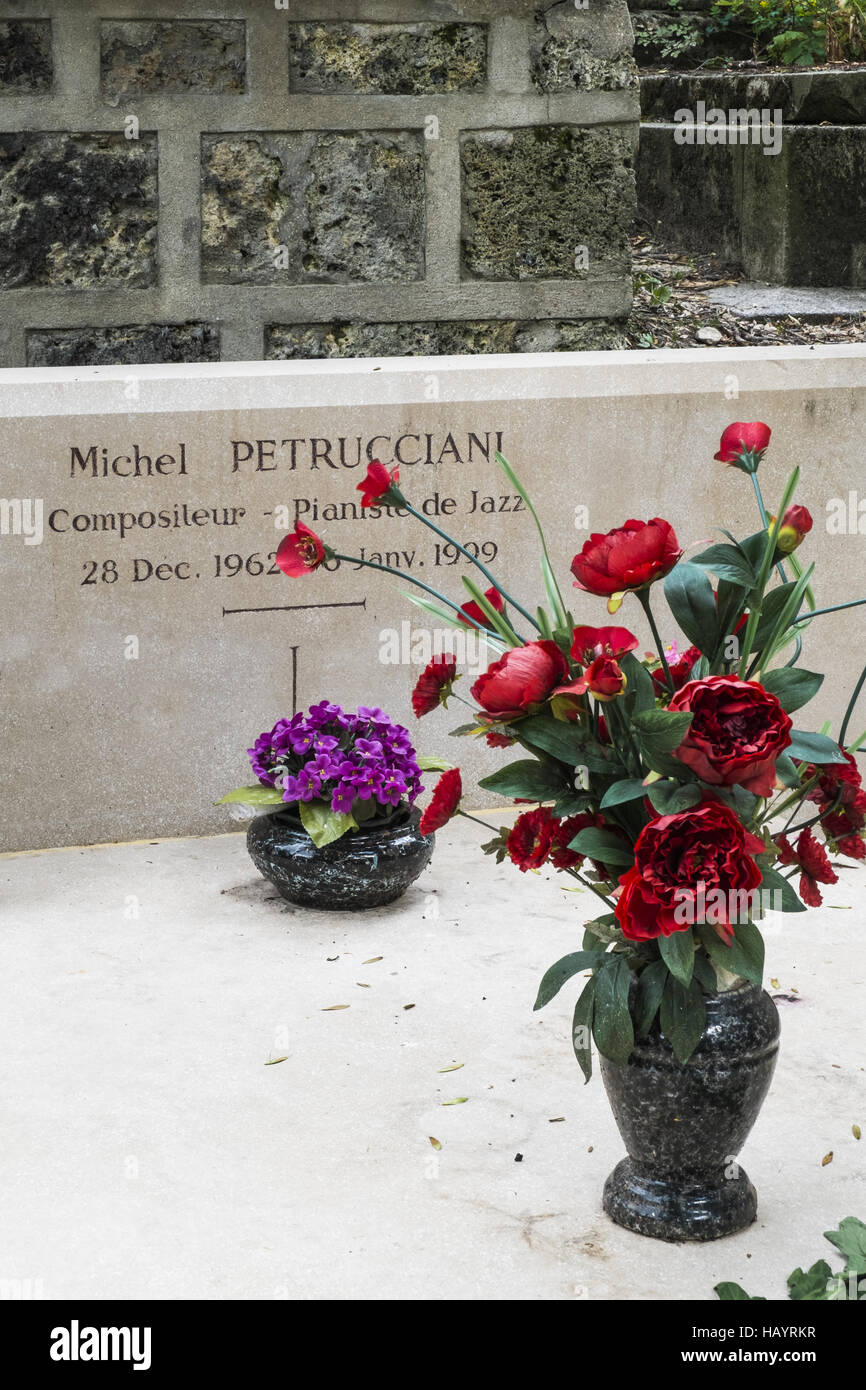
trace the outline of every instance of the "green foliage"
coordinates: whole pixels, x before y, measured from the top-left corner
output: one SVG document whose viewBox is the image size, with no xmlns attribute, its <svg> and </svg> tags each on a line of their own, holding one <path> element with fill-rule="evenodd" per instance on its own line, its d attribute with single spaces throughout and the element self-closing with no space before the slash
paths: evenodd
<svg viewBox="0 0 866 1390">
<path fill-rule="evenodd" d="M 825 1260 L 818 1260 L 807 1270 L 797 1267 L 787 1279 L 788 1296 L 792 1301 L 835 1301 L 862 1300 L 866 1293 L 866 1282 L 861 1283 L 861 1278 L 866 1272 L 866 1225 L 858 1218 L 849 1215 L 841 1221 L 838 1230 L 825 1232 L 825 1236 L 846 1258 L 843 1268 L 834 1274 Z M 766 1301 L 764 1297 L 749 1295 L 738 1283 L 723 1282 L 715 1285 L 715 1291 L 721 1301 Z"/>
<path fill-rule="evenodd" d="M 810 66 L 836 60 L 858 61 L 866 57 L 866 2 L 862 0 L 716 0 L 712 10 L 713 30 L 744 32 L 752 36 L 754 56 L 779 65 Z"/>
</svg>

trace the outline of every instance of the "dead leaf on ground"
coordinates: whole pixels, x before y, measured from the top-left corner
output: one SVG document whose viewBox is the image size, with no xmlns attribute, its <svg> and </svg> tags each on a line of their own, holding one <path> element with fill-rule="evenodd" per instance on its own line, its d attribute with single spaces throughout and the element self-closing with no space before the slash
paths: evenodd
<svg viewBox="0 0 866 1390">
<path fill-rule="evenodd" d="M 446 1073 L 455 1071 L 462 1068 L 465 1065 L 462 1063 L 455 1063 L 437 1070 L 441 1073 Z"/>
<path fill-rule="evenodd" d="M 362 962 L 364 965 L 381 961 L 384 958 L 381 956 L 375 956 L 377 957 L 370 958 Z"/>
<path fill-rule="evenodd" d="M 823 1157 L 821 1162 L 821 1166 L 827 1166 L 833 1159 L 833 1151 L 831 1151 Z"/>
<path fill-rule="evenodd" d="M 288 1055 L 285 1055 L 266 1061 L 265 1065 L 269 1066 L 278 1064 L 288 1059 Z"/>
<path fill-rule="evenodd" d="M 428 1136 L 431 1145 L 436 1151 L 441 1150 L 442 1146 L 441 1142 L 436 1138 L 432 1136 Z"/>
<path fill-rule="evenodd" d="M 332 1006 L 327 1006 L 320 1011 L 335 1011 L 347 1009 L 350 1007 L 348 1004 L 340 1004 Z"/>
<path fill-rule="evenodd" d="M 457 1105 L 468 1102 L 468 1097 L 462 1096 L 440 1103 L 444 1106 Z"/>
</svg>

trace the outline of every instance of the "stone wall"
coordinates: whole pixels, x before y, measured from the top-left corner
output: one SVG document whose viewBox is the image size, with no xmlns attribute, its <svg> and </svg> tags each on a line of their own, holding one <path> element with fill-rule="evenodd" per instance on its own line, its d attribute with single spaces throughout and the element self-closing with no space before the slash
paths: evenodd
<svg viewBox="0 0 866 1390">
<path fill-rule="evenodd" d="M 228 5 L 199 0 L 0 0 L 0 366 L 244 360 L 278 357 L 505 351 L 606 346 L 632 303 L 628 229 L 633 213 L 638 100 L 627 0 L 466 0 L 240 0 Z"/>
</svg>

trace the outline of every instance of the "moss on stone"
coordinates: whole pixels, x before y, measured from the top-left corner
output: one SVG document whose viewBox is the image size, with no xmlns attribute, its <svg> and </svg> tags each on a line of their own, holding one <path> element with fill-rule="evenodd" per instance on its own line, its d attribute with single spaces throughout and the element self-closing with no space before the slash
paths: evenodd
<svg viewBox="0 0 866 1390">
<path fill-rule="evenodd" d="M 487 69 L 487 25 L 477 24 L 358 24 L 346 22 L 303 22 L 290 25 L 290 89 L 297 92 L 413 95 L 475 90 L 485 85 Z"/>
<path fill-rule="evenodd" d="M 570 320 L 558 321 L 472 320 L 468 321 L 434 321 L 415 323 L 379 323 L 271 324 L 266 332 L 266 358 L 278 360 L 451 355 L 550 351 L 593 350 L 625 347 L 624 333 L 619 326 L 605 320 Z"/>
<path fill-rule="evenodd" d="M 53 76 L 51 45 L 51 21 L 46 19 L 33 20 L 15 20 L 0 22 L 0 93 L 24 93 L 30 91 L 44 91 L 50 89 Z"/>
</svg>

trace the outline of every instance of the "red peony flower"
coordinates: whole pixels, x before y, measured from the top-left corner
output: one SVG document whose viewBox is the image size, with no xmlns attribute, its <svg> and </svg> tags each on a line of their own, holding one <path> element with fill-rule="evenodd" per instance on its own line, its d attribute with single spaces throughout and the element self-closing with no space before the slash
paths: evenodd
<svg viewBox="0 0 866 1390">
<path fill-rule="evenodd" d="M 697 646 L 691 646 L 674 662 L 668 664 L 675 692 L 680 690 L 688 680 L 693 666 L 702 654 Z M 660 667 L 650 673 L 657 693 L 666 696 L 668 691 L 663 668 Z"/>
<path fill-rule="evenodd" d="M 726 428 L 721 438 L 719 451 L 714 455 L 715 459 L 728 464 L 734 463 L 743 453 L 752 453 L 762 455 L 768 446 L 771 434 L 771 428 L 761 422 L 735 422 Z"/>
<path fill-rule="evenodd" d="M 583 666 L 587 667 L 600 657 L 618 658 L 636 649 L 639 644 L 638 639 L 629 630 L 619 627 L 607 627 L 597 628 L 586 626 L 579 626 L 574 629 L 570 655 Z"/>
<path fill-rule="evenodd" d="M 490 628 L 490 621 L 477 602 L 471 601 L 461 606 L 457 616 L 458 620 L 471 627 L 475 622 L 482 627 Z M 485 597 L 497 612 L 502 613 L 504 606 L 504 601 L 500 592 L 494 586 L 485 591 Z"/>
<path fill-rule="evenodd" d="M 722 803 L 707 797 L 701 804 L 682 813 L 658 818 L 645 825 L 635 845 L 635 865 L 619 878 L 622 889 L 614 913 L 626 937 L 633 940 L 646 940 L 684 930 L 696 923 L 707 920 L 724 940 L 729 939 L 731 924 L 747 916 L 751 893 L 762 883 L 762 874 L 753 857 L 764 850 L 763 842 L 747 831 L 733 811 Z"/>
<path fill-rule="evenodd" d="M 326 556 L 326 547 L 320 538 L 301 521 L 296 521 L 294 533 L 289 533 L 281 542 L 276 552 L 275 561 L 278 567 L 289 577 L 299 577 L 314 572 Z"/>
<path fill-rule="evenodd" d="M 739 785 L 761 797 L 769 797 L 774 786 L 776 759 L 790 743 L 791 721 L 776 697 L 755 681 L 744 681 L 732 676 L 710 676 L 687 684 L 671 698 L 668 708 L 673 711 L 691 711 L 694 717 L 683 741 L 673 754 L 694 771 L 701 780 L 712 785 Z"/>
<path fill-rule="evenodd" d="M 682 553 L 673 529 L 666 520 L 655 518 L 647 522 L 632 520 L 606 534 L 593 533 L 571 565 L 576 587 L 596 595 L 609 597 L 642 588 L 667 574 L 676 564 Z M 612 600 L 608 606 L 610 612 L 619 605 Z"/>
<path fill-rule="evenodd" d="M 505 722 L 529 713 L 533 707 L 545 701 L 561 678 L 568 673 L 568 665 L 557 644 L 548 638 L 509 650 L 480 676 L 471 688 L 472 697 L 482 706 L 487 717 L 499 722 Z"/>
<path fill-rule="evenodd" d="M 800 545 L 805 536 L 813 528 L 813 521 L 809 512 L 804 506 L 792 505 L 785 511 L 777 537 L 777 548 L 785 554 L 790 553 Z"/>
<path fill-rule="evenodd" d="M 838 876 L 831 865 L 825 849 L 815 837 L 807 826 L 800 833 L 795 850 L 783 834 L 777 842 L 780 850 L 778 863 L 783 866 L 795 864 L 801 868 L 799 887 L 800 897 L 805 904 L 812 907 L 820 906 L 823 900 L 818 887 L 818 883 L 831 884 L 838 881 Z"/>
<path fill-rule="evenodd" d="M 512 861 L 523 872 L 541 867 L 547 859 L 558 823 L 547 806 L 520 814 L 506 839 L 506 849 Z"/>
<path fill-rule="evenodd" d="M 421 835 L 431 834 L 446 824 L 456 812 L 462 795 L 462 782 L 459 768 L 446 770 L 439 779 L 433 791 L 431 801 L 422 815 L 419 825 Z"/>
<path fill-rule="evenodd" d="M 456 656 L 446 654 L 432 659 L 420 676 L 411 695 L 411 702 L 414 713 L 419 718 L 441 705 L 447 705 L 447 700 L 456 677 Z"/>
<path fill-rule="evenodd" d="M 394 467 L 389 471 L 380 461 L 374 460 L 369 464 L 366 476 L 357 486 L 357 490 L 362 492 L 361 504 L 362 508 L 368 507 L 379 501 L 397 503 L 401 500 L 398 496 L 388 497 L 388 495 L 399 481 L 399 467 Z"/>
</svg>

